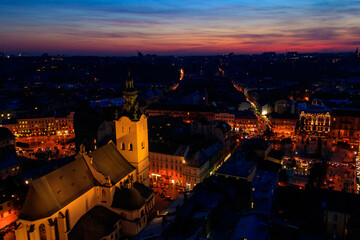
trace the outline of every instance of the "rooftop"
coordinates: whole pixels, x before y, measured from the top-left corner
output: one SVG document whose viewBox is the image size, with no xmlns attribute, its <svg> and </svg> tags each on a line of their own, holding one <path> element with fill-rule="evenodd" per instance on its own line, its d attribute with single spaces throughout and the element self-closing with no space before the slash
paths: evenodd
<svg viewBox="0 0 360 240">
<path fill-rule="evenodd" d="M 114 195 L 113 200 L 111 207 L 127 210 L 131 210 L 130 211 L 139 209 L 145 204 L 145 200 L 144 198 L 138 190 L 137 188 L 133 187 L 129 189 L 124 187 L 123 189 L 116 188 Z"/>
<path fill-rule="evenodd" d="M 243 214 L 240 218 L 235 227 L 230 238 L 230 240 L 246 239 L 251 240 L 263 240 L 268 239 L 268 231 L 267 220 L 263 217 L 260 215 L 253 212 L 251 213 Z"/>
<path fill-rule="evenodd" d="M 239 158 L 235 156 L 231 156 L 216 172 L 217 174 L 221 174 L 233 176 L 242 178 L 247 179 L 256 168 L 256 162 L 244 161 L 244 157 L 243 159 L 239 159 Z M 240 153 L 236 153 L 237 155 L 242 154 Z"/>
<path fill-rule="evenodd" d="M 180 156 L 184 156 L 187 148 L 187 145 L 183 145 L 167 143 L 151 142 L 149 142 L 149 151 L 155 153 L 160 153 L 170 155 Z"/>
<path fill-rule="evenodd" d="M 216 110 L 216 108 L 212 106 L 194 105 L 189 105 L 165 104 L 156 104 L 152 105 L 147 109 L 152 110 L 176 111 L 180 111 L 197 112 L 215 112 Z"/>
<path fill-rule="evenodd" d="M 76 240 L 80 239 L 93 240 L 97 240 L 101 239 L 106 236 L 110 235 L 116 228 L 113 226 L 121 219 L 120 215 L 119 215 L 103 206 L 96 206 L 82 216 L 71 230 L 68 236 L 68 240 Z"/>
<path fill-rule="evenodd" d="M 356 117 L 360 117 L 360 109 L 354 108 L 333 108 L 332 111 L 332 115 L 335 116 L 347 116 Z"/>
<path fill-rule="evenodd" d="M 100 172 L 106 176 L 110 176 L 111 181 L 114 183 L 118 182 L 129 174 L 136 169 L 130 164 L 121 154 L 111 140 L 109 143 L 97 149 L 90 154 L 93 158 L 93 167 Z"/>
<path fill-rule="evenodd" d="M 54 171 L 31 182 L 30 183 L 30 187 L 28 192 L 22 209 L 18 218 L 32 221 L 50 216 L 58 211 L 90 189 L 96 184 L 95 180 L 92 175 L 82 156 L 78 155 L 74 161 Z"/>
</svg>

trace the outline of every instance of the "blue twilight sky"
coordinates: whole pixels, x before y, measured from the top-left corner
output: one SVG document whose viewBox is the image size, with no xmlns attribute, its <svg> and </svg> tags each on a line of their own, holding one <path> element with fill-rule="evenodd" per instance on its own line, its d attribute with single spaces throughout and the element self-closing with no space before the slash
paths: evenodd
<svg viewBox="0 0 360 240">
<path fill-rule="evenodd" d="M 289 51 L 311 52 L 316 51 L 346 51 L 353 50 L 360 45 L 360 0 L 327 1 L 305 0 L 225 1 L 175 1 L 171 0 L 155 1 L 123 1 L 97 0 L 82 1 L 7 0 L 0 0 L 0 51 L 10 53 L 40 54 L 46 52 L 53 54 L 114 55 L 135 55 L 137 51 L 162 54 L 207 54 L 231 52 L 240 53 L 254 53 L 268 51 L 284 52 Z"/>
</svg>

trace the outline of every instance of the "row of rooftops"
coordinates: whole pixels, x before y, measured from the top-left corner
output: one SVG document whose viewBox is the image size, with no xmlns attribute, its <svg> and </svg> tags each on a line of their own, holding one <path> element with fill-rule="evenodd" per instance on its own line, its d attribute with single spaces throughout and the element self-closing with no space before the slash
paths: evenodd
<svg viewBox="0 0 360 240">
<path fill-rule="evenodd" d="M 237 149 L 235 149 L 232 155 L 216 172 L 217 175 L 221 175 L 230 176 L 241 179 L 245 179 L 248 181 L 252 181 L 255 172 L 258 167 L 270 170 L 272 171 L 278 169 L 269 165 L 280 165 L 283 157 L 283 152 L 273 149 L 272 148 L 272 142 L 259 138 L 253 138 L 251 139 L 247 139 L 243 142 L 240 145 Z M 273 163 L 263 164 L 265 162 L 271 162 Z"/>
<path fill-rule="evenodd" d="M 172 105 L 164 104 L 160 105 L 156 104 L 149 107 L 148 111 L 158 110 L 179 112 L 206 112 L 216 114 L 226 113 L 230 114 L 234 114 L 235 117 L 242 118 L 251 118 L 256 119 L 254 112 L 249 110 L 247 111 L 235 111 L 231 110 L 227 111 L 222 111 L 212 106 L 194 105 Z M 354 108 L 329 108 L 324 105 L 321 100 L 315 99 L 312 101 L 317 103 L 304 106 L 299 106 L 299 111 L 312 112 L 328 112 L 335 116 L 339 115 L 340 116 L 349 116 L 360 117 L 360 109 Z M 298 114 L 288 113 L 281 114 L 273 112 L 269 116 L 273 118 L 294 119 L 298 118 Z"/>
</svg>

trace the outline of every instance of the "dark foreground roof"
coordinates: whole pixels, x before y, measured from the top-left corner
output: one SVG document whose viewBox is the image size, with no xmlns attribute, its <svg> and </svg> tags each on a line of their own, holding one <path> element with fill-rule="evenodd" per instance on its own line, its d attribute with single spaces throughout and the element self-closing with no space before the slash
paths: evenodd
<svg viewBox="0 0 360 240">
<path fill-rule="evenodd" d="M 120 220 L 120 215 L 117 214 L 103 206 L 95 206 L 91 210 L 81 217 L 70 232 L 68 236 L 68 240 L 98 240 L 112 233 L 115 229 L 114 225 Z"/>
<path fill-rule="evenodd" d="M 137 189 L 143 198 L 148 199 L 154 191 L 150 188 L 141 183 L 137 182 L 136 181 L 133 185 L 133 187 Z"/>
<path fill-rule="evenodd" d="M 4 158 L 0 158 L 0 169 L 9 168 L 7 167 L 13 166 L 19 164 L 19 162 L 15 153 L 11 152 L 6 152 L 3 157 Z"/>
<path fill-rule="evenodd" d="M 96 182 L 84 160 L 81 156 L 77 156 L 74 161 L 50 173 L 31 182 L 30 187 L 25 200 L 23 208 L 20 213 L 19 219 L 29 220 L 31 221 L 43 218 L 48 217 L 55 213 L 75 199 L 77 198 L 94 186 Z"/>
<path fill-rule="evenodd" d="M 14 138 L 14 136 L 9 129 L 4 127 L 0 127 L 0 140 L 4 140 L 12 138 Z"/>
<path fill-rule="evenodd" d="M 113 198 L 112 207 L 127 210 L 131 210 L 129 211 L 140 209 L 145 203 L 145 201 L 143 197 L 138 190 L 134 187 L 133 187 L 129 189 L 125 188 L 121 188 L 123 189 L 116 188 L 115 193 Z"/>
</svg>

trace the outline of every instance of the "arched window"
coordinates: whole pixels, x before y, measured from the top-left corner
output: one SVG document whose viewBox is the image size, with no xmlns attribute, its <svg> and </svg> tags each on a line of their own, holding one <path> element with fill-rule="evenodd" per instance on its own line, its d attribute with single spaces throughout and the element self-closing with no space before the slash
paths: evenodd
<svg viewBox="0 0 360 240">
<path fill-rule="evenodd" d="M 55 234 L 55 240 L 59 240 L 60 239 L 59 236 L 58 222 L 56 217 L 54 220 Z"/>
<path fill-rule="evenodd" d="M 130 132 L 130 126 L 129 128 L 129 134 Z"/>
<path fill-rule="evenodd" d="M 133 151 L 133 146 L 131 142 L 129 145 L 129 151 Z"/>
<path fill-rule="evenodd" d="M 104 189 L 102 189 L 102 201 L 106 201 L 106 193 Z"/>
<path fill-rule="evenodd" d="M 124 127 L 122 125 L 122 133 L 124 133 Z"/>
<path fill-rule="evenodd" d="M 122 142 L 121 145 L 121 150 L 125 150 L 125 143 Z"/>
<path fill-rule="evenodd" d="M 46 229 L 44 224 L 42 224 L 39 226 L 39 230 L 40 240 L 46 240 Z"/>
<path fill-rule="evenodd" d="M 70 231 L 70 221 L 69 210 L 67 209 L 65 213 L 66 227 L 67 232 Z"/>
</svg>

